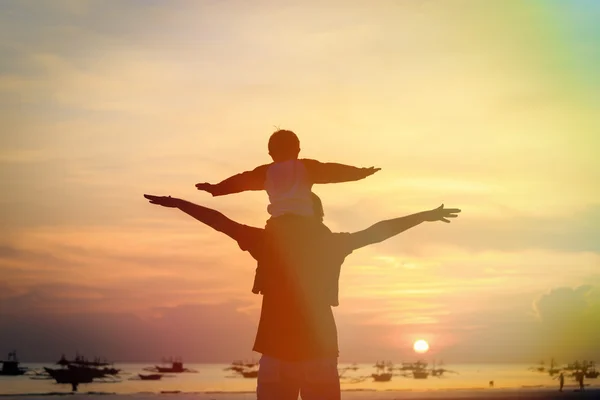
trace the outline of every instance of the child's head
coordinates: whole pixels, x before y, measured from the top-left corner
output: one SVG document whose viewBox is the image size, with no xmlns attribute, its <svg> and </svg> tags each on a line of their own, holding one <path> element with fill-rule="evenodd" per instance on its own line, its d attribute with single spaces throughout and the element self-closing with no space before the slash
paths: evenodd
<svg viewBox="0 0 600 400">
<path fill-rule="evenodd" d="M 270 136 L 268 144 L 269 155 L 271 156 L 274 162 L 279 162 L 293 159 L 297 159 L 300 151 L 300 143 L 298 138 L 295 133 L 289 130 L 278 130 Z"/>
</svg>

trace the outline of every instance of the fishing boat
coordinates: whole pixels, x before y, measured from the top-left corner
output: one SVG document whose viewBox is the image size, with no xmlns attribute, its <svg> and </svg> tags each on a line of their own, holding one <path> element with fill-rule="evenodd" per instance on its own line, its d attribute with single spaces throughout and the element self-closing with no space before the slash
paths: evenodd
<svg viewBox="0 0 600 400">
<path fill-rule="evenodd" d="M 371 375 L 373 378 L 374 382 L 386 382 L 391 381 L 393 374 L 388 372 L 383 372 L 385 373 L 375 373 Z"/>
<path fill-rule="evenodd" d="M 104 377 L 104 374 L 99 373 L 97 370 L 89 369 L 71 369 L 63 368 L 55 369 L 44 367 L 44 369 L 48 374 L 51 378 L 52 377 L 58 384 L 89 383 L 93 382 L 94 378 L 99 378 Z"/>
<path fill-rule="evenodd" d="M 591 361 L 586 364 L 585 372 L 584 373 L 586 378 L 591 379 L 596 379 L 600 375 L 600 371 L 597 370 L 595 366 L 595 362 Z"/>
<path fill-rule="evenodd" d="M 82 355 L 76 353 L 75 359 L 71 360 L 67 359 L 63 353 L 60 359 L 56 363 L 56 365 L 67 366 L 73 364 L 81 366 L 94 367 L 106 367 L 112 364 L 105 359 L 100 359 L 99 357 L 95 357 L 94 360 L 90 361 Z"/>
<path fill-rule="evenodd" d="M 0 370 L 0 375 L 16 376 L 25 374 L 28 369 L 24 367 L 19 367 L 19 362 L 17 358 L 16 351 L 8 352 L 7 360 L 1 361 L 2 367 Z"/>
<path fill-rule="evenodd" d="M 242 371 L 241 373 L 244 378 L 257 378 L 258 376 L 258 370 L 251 370 L 249 371 Z"/>
<path fill-rule="evenodd" d="M 386 382 L 391 381 L 393 374 L 394 366 L 391 361 L 383 362 L 385 361 L 377 361 L 374 367 L 376 368 L 376 372 L 370 375 L 372 376 L 374 382 Z"/>
<path fill-rule="evenodd" d="M 412 372 L 414 380 L 415 379 L 425 379 L 429 376 L 429 372 L 425 370 L 413 370 Z"/>
<path fill-rule="evenodd" d="M 63 353 L 59 360 L 54 364 L 70 369 L 88 369 L 92 370 L 101 375 L 117 375 L 121 370 L 116 368 L 110 363 L 97 357 L 92 361 L 87 360 L 86 358 L 78 353 L 77 352 L 75 358 L 72 360 L 67 359 Z"/>
<path fill-rule="evenodd" d="M 413 378 L 416 379 L 425 379 L 429 376 L 429 372 L 427 369 L 428 364 L 422 361 L 418 361 L 415 363 L 413 363 L 412 374 Z"/>
<path fill-rule="evenodd" d="M 431 376 L 440 378 L 442 377 L 444 373 L 453 373 L 458 374 L 458 372 L 446 369 L 441 366 L 445 365 L 441 361 L 436 368 L 436 365 L 434 361 L 431 371 L 430 369 Z"/>
<path fill-rule="evenodd" d="M 250 362 L 246 361 L 244 362 L 240 360 L 236 360 L 228 367 L 224 370 L 232 371 L 241 376 L 245 378 L 258 378 L 258 373 L 259 363 L 255 361 Z"/>
<path fill-rule="evenodd" d="M 139 378 L 142 380 L 159 380 L 161 379 L 163 375 L 161 374 L 145 374 L 147 375 L 142 374 L 138 374 Z"/>
<path fill-rule="evenodd" d="M 189 368 L 184 368 L 183 363 L 181 358 L 170 358 L 168 359 L 163 359 L 163 366 L 156 365 L 153 367 L 144 368 L 145 371 L 164 373 L 171 373 L 198 372 Z M 169 364 L 171 366 L 165 366 Z"/>
</svg>

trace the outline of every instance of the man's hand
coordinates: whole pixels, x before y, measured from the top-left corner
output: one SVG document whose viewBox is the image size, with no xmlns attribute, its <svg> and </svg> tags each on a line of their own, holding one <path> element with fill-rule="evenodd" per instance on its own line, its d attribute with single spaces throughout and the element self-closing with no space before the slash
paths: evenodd
<svg viewBox="0 0 600 400">
<path fill-rule="evenodd" d="M 170 196 L 158 196 L 146 194 L 144 194 L 144 197 L 149 200 L 150 204 L 154 204 L 164 206 L 162 207 L 177 208 L 180 202 L 180 199 L 174 198 Z"/>
<path fill-rule="evenodd" d="M 457 214 L 461 212 L 461 210 L 456 208 L 446 209 L 443 204 L 440 207 L 424 212 L 424 220 L 429 222 L 442 221 L 448 223 L 452 222 L 447 218 L 455 218 L 459 216 Z"/>
<path fill-rule="evenodd" d="M 207 192 L 214 196 L 214 193 L 213 193 L 215 185 L 205 182 L 206 183 L 198 183 L 195 185 L 198 191 L 199 190 L 205 191 Z"/>
</svg>

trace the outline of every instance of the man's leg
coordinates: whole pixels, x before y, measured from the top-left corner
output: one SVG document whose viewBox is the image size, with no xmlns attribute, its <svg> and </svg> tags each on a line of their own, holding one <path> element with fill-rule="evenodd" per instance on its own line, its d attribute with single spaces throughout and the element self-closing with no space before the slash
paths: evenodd
<svg viewBox="0 0 600 400">
<path fill-rule="evenodd" d="M 262 355 L 259 364 L 259 370 L 257 384 L 257 400 L 297 400 L 300 389 L 299 381 L 291 369 L 289 363 L 270 357 Z"/>
<path fill-rule="evenodd" d="M 337 366 L 337 358 L 329 358 L 325 359 L 321 359 L 302 362 L 304 373 L 304 377 L 300 387 L 300 392 L 302 400 L 341 400 L 340 381 Z"/>
</svg>

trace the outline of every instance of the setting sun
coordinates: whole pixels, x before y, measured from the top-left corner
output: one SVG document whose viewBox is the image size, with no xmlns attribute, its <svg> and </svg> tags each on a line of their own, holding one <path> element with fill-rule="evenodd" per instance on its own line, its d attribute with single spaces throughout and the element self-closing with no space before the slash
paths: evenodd
<svg viewBox="0 0 600 400">
<path fill-rule="evenodd" d="M 424 353 L 428 351 L 429 347 L 428 343 L 424 340 L 417 340 L 414 344 L 413 349 L 414 347 L 415 352 L 420 353 Z"/>
</svg>

